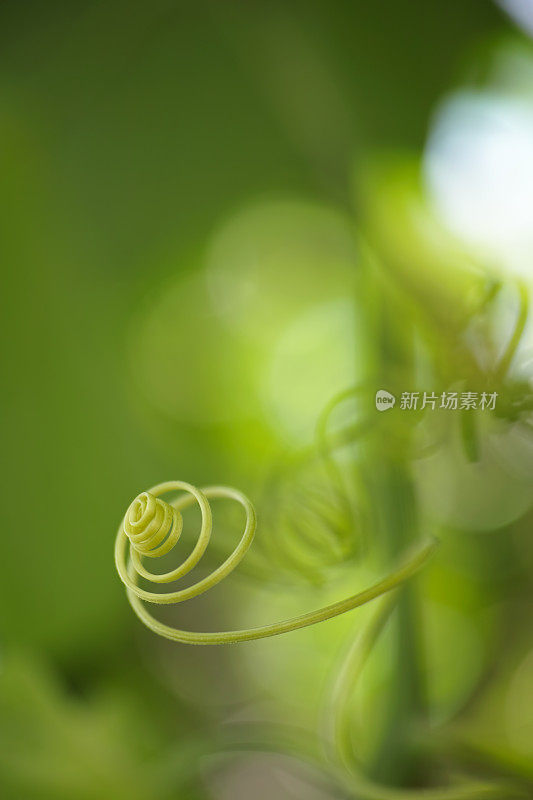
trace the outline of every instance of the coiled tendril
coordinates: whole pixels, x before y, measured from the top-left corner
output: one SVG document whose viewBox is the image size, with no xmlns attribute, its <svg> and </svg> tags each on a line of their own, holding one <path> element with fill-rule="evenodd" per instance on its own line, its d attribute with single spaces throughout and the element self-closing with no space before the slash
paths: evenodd
<svg viewBox="0 0 533 800">
<path fill-rule="evenodd" d="M 115 546 L 115 562 L 120 578 L 126 586 L 129 601 L 140 620 L 155 633 L 172 640 L 190 644 L 216 644 L 242 642 L 278 635 L 323 621 L 353 609 L 397 587 L 413 575 L 427 560 L 437 545 L 435 540 L 428 540 L 409 553 L 395 571 L 373 585 L 347 598 L 317 610 L 277 623 L 243 630 L 219 632 L 196 632 L 181 630 L 160 622 L 143 606 L 143 601 L 158 604 L 174 604 L 190 599 L 203 593 L 220 582 L 235 569 L 252 543 L 256 528 L 256 514 L 253 506 L 245 495 L 233 488 L 216 486 L 199 489 L 182 481 L 170 481 L 155 486 L 139 495 L 130 505 L 118 530 Z M 153 583 L 169 583 L 186 575 L 198 564 L 208 545 L 212 530 L 212 515 L 208 498 L 230 498 L 241 504 L 247 516 L 241 540 L 227 559 L 206 577 L 185 588 L 166 593 L 146 590 L 138 585 L 139 576 Z M 184 562 L 171 571 L 160 574 L 149 572 L 142 563 L 143 557 L 157 557 L 169 553 L 180 537 L 183 525 L 181 511 L 197 501 L 202 517 L 200 532 L 195 546 Z M 179 490 L 186 493 L 169 502 L 161 499 L 161 494 Z"/>
</svg>

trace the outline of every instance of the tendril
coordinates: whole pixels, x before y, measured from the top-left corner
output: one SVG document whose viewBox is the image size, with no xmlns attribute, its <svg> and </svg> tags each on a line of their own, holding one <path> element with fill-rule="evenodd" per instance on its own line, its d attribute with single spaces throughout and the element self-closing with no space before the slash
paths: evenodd
<svg viewBox="0 0 533 800">
<path fill-rule="evenodd" d="M 527 286 L 521 281 L 517 281 L 516 285 L 518 294 L 519 306 L 512 334 L 496 369 L 496 376 L 502 378 L 507 374 L 523 335 L 527 321 L 529 312 L 529 296 Z"/>
<path fill-rule="evenodd" d="M 512 800 L 526 797 L 520 786 L 507 779 L 499 779 L 491 783 L 481 780 L 469 780 L 453 785 L 418 788 L 399 788 L 381 784 L 366 776 L 359 760 L 356 756 L 351 736 L 351 711 L 350 700 L 374 645 L 384 629 L 397 602 L 397 593 L 392 593 L 382 599 L 372 618 L 358 631 L 337 669 L 334 683 L 325 708 L 323 729 L 325 750 L 331 762 L 343 770 L 359 800 L 490 800 Z"/>
<path fill-rule="evenodd" d="M 139 495 L 130 505 L 118 530 L 115 546 L 115 561 L 118 574 L 125 585 L 130 604 L 141 621 L 154 632 L 173 641 L 190 644 L 222 644 L 255 640 L 282 634 L 327 620 L 351 610 L 393 590 L 414 575 L 427 561 L 437 546 L 436 540 L 428 539 L 406 554 L 395 570 L 369 587 L 340 601 L 290 619 L 263 626 L 241 630 L 217 632 L 198 632 L 181 630 L 160 622 L 148 611 L 143 602 L 158 604 L 172 604 L 182 602 L 202 594 L 217 585 L 237 567 L 252 543 L 256 528 L 255 508 L 244 494 L 233 488 L 216 486 L 199 489 L 182 481 L 170 481 L 155 486 Z M 209 498 L 229 498 L 242 505 L 246 514 L 245 526 L 240 541 L 226 560 L 206 577 L 185 588 L 165 593 L 141 588 L 137 583 L 141 577 L 155 584 L 172 582 L 188 574 L 200 561 L 209 543 L 212 531 L 212 516 Z M 177 568 L 165 573 L 154 573 L 147 570 L 142 562 L 142 558 L 162 556 L 170 552 L 180 537 L 183 525 L 181 511 L 196 501 L 201 511 L 201 526 L 197 541 L 190 555 Z M 169 502 L 161 499 L 160 494 L 181 491 L 186 493 Z"/>
</svg>

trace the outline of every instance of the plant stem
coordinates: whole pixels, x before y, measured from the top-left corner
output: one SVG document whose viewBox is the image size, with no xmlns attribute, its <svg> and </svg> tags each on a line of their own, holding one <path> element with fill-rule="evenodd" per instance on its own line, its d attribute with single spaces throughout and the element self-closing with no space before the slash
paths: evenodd
<svg viewBox="0 0 533 800">
<path fill-rule="evenodd" d="M 373 778 L 383 783 L 399 786 L 414 785 L 423 778 L 411 746 L 412 730 L 423 725 L 426 714 L 426 695 L 424 687 L 422 652 L 419 639 L 421 624 L 416 586 L 411 582 L 399 589 L 397 606 L 391 620 L 394 648 L 392 654 L 392 676 L 386 688 L 386 718 L 380 742 L 370 771 Z M 380 548 L 387 563 L 394 561 L 400 551 L 419 538 L 417 506 L 409 462 L 409 453 L 414 419 L 413 412 L 401 410 L 397 407 L 382 414 L 376 411 L 378 422 L 372 435 L 368 455 L 368 472 L 372 499 L 376 514 L 375 522 Z M 373 332 L 375 368 L 372 390 L 385 389 L 395 394 L 398 404 L 401 391 L 413 390 L 414 350 L 413 336 L 405 312 L 371 268 L 368 275 L 373 320 L 368 329 Z M 401 417 L 400 435 L 396 435 L 399 413 Z"/>
</svg>

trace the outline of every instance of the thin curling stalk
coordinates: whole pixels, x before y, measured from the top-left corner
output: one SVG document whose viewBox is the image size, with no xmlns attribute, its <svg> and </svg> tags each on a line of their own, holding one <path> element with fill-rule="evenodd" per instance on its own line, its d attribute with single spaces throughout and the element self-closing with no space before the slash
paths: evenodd
<svg viewBox="0 0 533 800">
<path fill-rule="evenodd" d="M 256 516 L 254 507 L 245 495 L 235 489 L 219 486 L 208 487 L 201 490 L 185 482 L 171 481 L 155 486 L 135 499 L 128 509 L 118 531 L 115 544 L 115 561 L 118 573 L 127 589 L 128 600 L 140 620 L 155 633 L 171 640 L 187 644 L 228 644 L 265 638 L 285 633 L 330 619 L 364 604 L 394 589 L 412 577 L 427 561 L 437 546 L 436 539 L 427 540 L 409 552 L 394 571 L 373 585 L 345 599 L 311 612 L 283 621 L 264 626 L 235 631 L 215 632 L 196 632 L 181 630 L 165 624 L 153 617 L 143 603 L 172 604 L 185 601 L 205 592 L 220 582 L 236 568 L 252 543 L 256 528 Z M 232 553 L 221 565 L 206 577 L 183 589 L 167 593 L 144 590 L 137 583 L 139 575 L 154 583 L 167 583 L 183 577 L 199 562 L 208 545 L 212 530 L 212 515 L 208 498 L 230 498 L 241 504 L 246 511 L 246 521 L 242 537 Z M 196 501 L 199 505 L 202 518 L 201 527 L 197 542 L 188 558 L 174 570 L 163 574 L 150 573 L 142 563 L 142 557 L 152 557 L 168 553 L 178 540 L 182 525 L 181 511 Z M 169 503 L 159 499 L 160 495 L 176 490 L 186 492 Z"/>
</svg>

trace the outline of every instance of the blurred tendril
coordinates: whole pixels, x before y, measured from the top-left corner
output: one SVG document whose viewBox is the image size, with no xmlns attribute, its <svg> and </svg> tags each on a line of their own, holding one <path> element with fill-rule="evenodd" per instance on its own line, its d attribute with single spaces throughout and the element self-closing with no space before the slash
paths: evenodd
<svg viewBox="0 0 533 800">
<path fill-rule="evenodd" d="M 520 280 L 515 280 L 515 286 L 518 297 L 518 308 L 512 332 L 508 342 L 490 377 L 497 384 L 501 383 L 507 377 L 524 333 L 529 313 L 529 293 L 526 284 Z M 460 430 L 465 456 L 471 462 L 478 462 L 480 455 L 480 446 L 478 430 L 475 415 L 471 411 L 463 410 L 460 417 Z M 489 308 L 506 284 L 501 281 L 494 281 L 490 286 L 485 299 L 484 309 Z"/>
<path fill-rule="evenodd" d="M 357 523 L 363 539 L 365 530 L 364 522 L 366 510 L 363 506 L 366 495 L 358 469 L 351 476 L 353 485 L 354 480 L 358 504 L 357 521 L 355 512 L 350 500 L 350 495 L 342 473 L 333 455 L 335 450 L 347 444 L 354 444 L 372 425 L 370 418 L 365 418 L 344 426 L 332 434 L 329 430 L 331 417 L 336 409 L 348 399 L 358 397 L 364 393 L 364 386 L 352 386 L 335 395 L 324 408 L 318 419 L 316 430 L 316 437 L 317 449 L 327 472 L 331 489 L 339 498 L 347 512 L 352 518 L 353 522 Z"/>
<path fill-rule="evenodd" d="M 287 462 L 277 464 L 265 489 L 264 496 L 264 528 L 266 532 L 256 544 L 264 559 L 276 567 L 277 573 L 269 576 L 271 580 L 279 580 L 281 575 L 289 573 L 316 585 L 323 583 L 325 571 L 332 565 L 347 561 L 364 550 L 369 514 L 366 501 L 367 493 L 357 465 L 350 458 L 349 485 L 342 468 L 337 462 L 336 453 L 343 448 L 356 444 L 371 428 L 371 417 L 352 420 L 331 431 L 331 419 L 337 408 L 350 399 L 358 396 L 365 390 L 361 385 L 345 389 L 334 396 L 320 414 L 316 427 L 314 444 L 301 450 Z"/>
<path fill-rule="evenodd" d="M 382 599 L 376 612 L 368 624 L 356 632 L 338 667 L 328 695 L 324 710 L 323 738 L 326 752 L 332 760 L 340 762 L 345 768 L 353 767 L 354 755 L 351 734 L 351 724 L 350 701 L 367 658 L 374 646 L 394 607 L 396 600 L 395 592 Z"/>
<path fill-rule="evenodd" d="M 358 627 L 341 658 L 335 667 L 330 690 L 326 692 L 321 725 L 320 737 L 313 737 L 305 730 L 293 727 L 288 723 L 265 723 L 260 726 L 232 724 L 227 729 L 219 745 L 221 757 L 236 752 L 270 752 L 289 756 L 316 769 L 336 785 L 342 787 L 346 793 L 361 800 L 525 800 L 531 795 L 521 776 L 515 778 L 506 771 L 490 777 L 490 782 L 482 779 L 473 780 L 467 779 L 452 785 L 410 788 L 399 788 L 376 782 L 364 774 L 362 762 L 356 756 L 356 744 L 352 738 L 351 699 L 369 657 L 396 607 L 399 591 L 393 591 L 380 598 L 371 617 L 363 627 Z M 321 739 L 322 749 L 318 746 Z"/>
<path fill-rule="evenodd" d="M 305 614 L 273 624 L 241 630 L 218 632 L 197 632 L 181 630 L 160 622 L 143 606 L 143 601 L 158 604 L 174 604 L 193 598 L 211 589 L 231 573 L 241 561 L 251 544 L 256 530 L 256 514 L 253 506 L 246 496 L 236 489 L 220 486 L 208 487 L 202 490 L 182 481 L 170 481 L 155 486 L 139 495 L 130 505 L 117 533 L 115 548 L 115 562 L 119 576 L 127 588 L 128 599 L 139 619 L 154 632 L 166 638 L 186 644 L 221 644 L 248 641 L 282 634 L 327 620 L 351 610 L 393 590 L 414 575 L 427 561 L 437 546 L 436 539 L 428 539 L 406 553 L 397 567 L 384 578 L 365 589 L 342 600 Z M 246 520 L 242 537 L 232 553 L 221 565 L 206 577 L 185 588 L 167 594 L 139 588 L 138 581 L 141 577 L 153 583 L 168 583 L 183 577 L 199 562 L 210 540 L 212 528 L 212 514 L 208 498 L 229 498 L 241 504 L 246 512 Z M 188 558 L 176 568 L 166 573 L 154 573 L 147 570 L 141 560 L 146 557 L 157 557 L 168 553 L 178 541 L 182 528 L 181 511 L 196 501 L 203 517 L 197 542 Z M 186 493 L 168 503 L 159 496 L 172 490 Z"/>
<path fill-rule="evenodd" d="M 265 530 L 258 542 L 261 552 L 272 568 L 271 580 L 278 580 L 285 575 L 316 585 L 323 584 L 325 572 L 331 566 L 349 558 L 355 538 L 346 507 L 338 493 L 331 490 L 321 464 L 311 460 L 311 462 L 290 467 L 286 482 L 283 477 L 287 470 L 274 477 L 266 492 L 262 504 L 265 510 Z"/>
<path fill-rule="evenodd" d="M 376 642 L 386 626 L 396 606 L 399 592 L 393 591 L 382 597 L 376 605 L 373 615 L 363 627 L 359 627 L 335 668 L 330 691 L 326 693 L 321 728 L 320 737 L 313 737 L 307 730 L 296 728 L 287 723 L 263 723 L 259 725 L 234 723 L 228 726 L 219 745 L 221 757 L 237 752 L 269 752 L 291 757 L 314 768 L 335 785 L 342 787 L 347 796 L 352 796 L 362 800 L 524 800 L 531 796 L 519 777 L 515 780 L 507 773 L 491 778 L 491 782 L 467 779 L 454 785 L 412 788 L 399 788 L 378 783 L 364 774 L 362 765 L 356 754 L 351 732 L 351 698 Z"/>
<path fill-rule="evenodd" d="M 362 628 L 357 631 L 343 657 L 337 666 L 331 690 L 327 697 L 324 710 L 323 741 L 328 759 L 349 774 L 353 790 L 360 800 L 479 800 L 491 798 L 501 800 L 526 797 L 522 789 L 511 783 L 501 781 L 489 783 L 478 781 L 468 781 L 456 786 L 413 789 L 391 787 L 377 783 L 364 775 L 360 762 L 356 755 L 351 733 L 351 707 L 350 700 L 369 656 L 396 606 L 397 592 L 393 592 L 381 599 L 370 621 Z"/>
<path fill-rule="evenodd" d="M 507 375 L 523 335 L 527 321 L 529 312 L 529 293 L 526 284 L 522 281 L 517 281 L 516 283 L 518 294 L 519 306 L 512 334 L 506 347 L 496 368 L 496 377 L 501 379 Z"/>
</svg>

